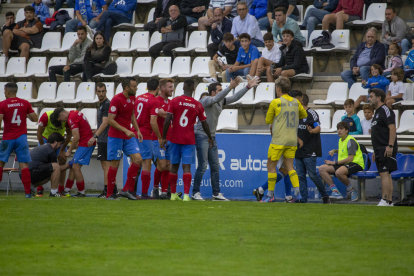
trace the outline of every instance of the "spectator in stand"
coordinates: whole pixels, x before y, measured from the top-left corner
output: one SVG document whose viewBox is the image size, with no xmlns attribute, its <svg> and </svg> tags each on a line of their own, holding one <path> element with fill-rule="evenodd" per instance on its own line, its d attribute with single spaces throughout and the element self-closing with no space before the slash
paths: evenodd
<svg viewBox="0 0 414 276">
<path fill-rule="evenodd" d="M 385 20 L 382 26 L 382 41 L 384 44 L 387 52 L 391 43 L 397 43 L 401 45 L 402 40 L 403 40 L 407 33 L 409 33 L 411 29 L 405 22 L 405 21 L 396 15 L 395 7 L 388 6 L 385 11 Z"/>
<path fill-rule="evenodd" d="M 275 9 L 275 19 L 273 23 L 272 29 L 272 33 L 275 41 L 278 41 L 278 37 L 282 38 L 282 32 L 287 29 L 291 30 L 294 34 L 294 39 L 295 39 L 301 42 L 302 46 L 305 47 L 306 42 L 306 38 L 301 34 L 300 29 L 296 21 L 291 18 L 287 17 L 286 13 L 286 9 L 283 7 L 279 7 Z M 281 40 L 278 44 L 283 44 Z"/>
<path fill-rule="evenodd" d="M 4 30 L 3 37 L 3 52 L 6 57 L 6 63 L 9 57 L 9 49 L 16 50 L 21 50 L 20 57 L 25 57 L 27 63 L 29 59 L 29 52 L 31 48 L 40 48 L 42 40 L 43 34 L 43 25 L 39 20 L 35 18 L 35 9 L 31 6 L 26 6 L 24 9 L 25 19 L 17 23 L 12 31 L 8 29 Z"/>
<path fill-rule="evenodd" d="M 70 8 L 75 8 L 75 1 L 77 0 L 56 0 L 55 3 L 56 3 L 55 6 L 55 11 L 56 11 L 60 10 L 63 6 L 63 3 L 66 2 L 67 7 Z"/>
<path fill-rule="evenodd" d="M 197 22 L 202 17 L 209 6 L 210 0 L 182 0 L 180 6 L 180 10 L 181 14 L 185 16 L 187 20 L 187 25 L 190 25 Z"/>
<path fill-rule="evenodd" d="M 395 68 L 402 68 L 403 66 L 403 64 L 401 56 L 401 46 L 400 46 L 396 43 L 392 42 L 389 46 L 388 53 L 391 57 L 387 66 L 386 70 L 384 70 L 383 75 L 384 76 L 389 76 L 391 75 L 391 71 Z"/>
<path fill-rule="evenodd" d="M 274 12 L 276 8 L 280 7 L 284 7 L 287 12 L 287 17 L 289 17 L 297 21 L 299 18 L 299 12 L 296 6 L 297 2 L 296 0 L 268 0 L 267 9 L 267 17 L 264 17 L 259 20 L 259 24 L 260 30 L 266 30 L 272 26 L 273 26 L 275 16 Z"/>
<path fill-rule="evenodd" d="M 315 29 L 318 24 L 322 24 L 322 23 L 324 16 L 329 14 L 334 11 L 337 7 L 339 0 L 315 0 L 313 4 L 314 8 L 309 9 L 307 12 L 303 22 L 300 28 L 304 30 L 307 29 L 308 31 L 308 36 L 309 38 L 311 34 Z"/>
<path fill-rule="evenodd" d="M 160 19 L 169 17 L 169 8 L 173 5 L 179 6 L 181 1 L 182 0 L 157 0 L 157 5 L 154 13 L 153 20 L 144 25 L 144 30 L 149 32 L 151 36 L 157 29 L 157 24 Z"/>
<path fill-rule="evenodd" d="M 365 104 L 363 107 L 364 117 L 365 117 L 361 122 L 361 124 L 363 135 L 370 135 L 371 133 L 371 126 L 372 118 L 374 114 L 374 108 L 369 104 Z"/>
<path fill-rule="evenodd" d="M 412 78 L 414 73 L 414 48 L 412 49 L 411 49 L 405 62 L 404 67 L 405 74 L 404 77 L 405 81 L 409 83 L 413 83 L 414 82 L 414 78 Z M 414 46 L 414 37 L 412 40 Z"/>
<path fill-rule="evenodd" d="M 76 0 L 75 9 L 75 18 L 70 20 L 66 22 L 65 33 L 70 32 L 75 32 L 78 26 L 80 25 L 84 26 L 88 25 L 92 29 L 96 29 L 101 18 L 103 13 L 109 8 L 104 0 L 91 0 L 93 1 Z"/>
<path fill-rule="evenodd" d="M 377 29 L 373 27 L 367 30 L 366 37 L 366 42 L 362 42 L 358 45 L 357 49 L 350 62 L 350 70 L 343 71 L 341 74 L 341 77 L 343 81 L 348 83 L 349 89 L 355 83 L 358 76 L 361 76 L 362 80 L 368 80 L 369 75 L 370 71 L 370 66 L 373 64 L 377 64 L 384 68 L 385 54 L 385 48 L 383 44 L 376 39 L 377 35 Z"/>
<path fill-rule="evenodd" d="M 222 9 L 218 8 L 217 8 L 213 10 L 214 21 L 211 25 L 211 32 L 210 32 L 213 43 L 210 43 L 207 47 L 208 53 L 210 57 L 213 57 L 216 53 L 218 49 L 220 44 L 222 44 L 224 34 L 229 33 L 231 32 L 232 26 L 232 22 L 228 19 L 224 17 L 223 18 L 223 13 Z"/>
<path fill-rule="evenodd" d="M 267 81 L 273 82 L 275 77 L 287 77 L 289 78 L 301 73 L 309 73 L 309 68 L 304 50 L 302 44 L 298 41 L 294 39 L 294 34 L 290 29 L 285 29 L 282 33 L 283 40 L 283 44 L 280 48 L 281 53 L 282 51 L 282 56 L 279 62 L 272 64 L 271 68 L 272 72 L 271 76 Z"/>
<path fill-rule="evenodd" d="M 253 61 L 260 58 L 260 53 L 256 47 L 250 43 L 251 39 L 249 34 L 245 33 L 239 36 L 241 46 L 239 49 L 238 55 L 236 61 L 234 65 L 229 67 L 226 71 L 226 81 L 230 81 L 238 76 L 244 76 L 248 75 Z"/>
<path fill-rule="evenodd" d="M 341 121 L 347 123 L 349 127 L 349 134 L 352 135 L 360 135 L 363 133 L 359 117 L 355 114 L 355 104 L 353 99 L 347 99 L 344 103 L 344 108 L 346 112 L 346 115 L 342 116 Z"/>
<path fill-rule="evenodd" d="M 181 15 L 178 6 L 172 5 L 169 10 L 170 17 L 160 19 L 157 24 L 158 31 L 162 34 L 162 41 L 150 47 L 149 52 L 152 58 L 155 59 L 159 56 L 162 50 L 165 56 L 172 56 L 172 49 L 179 47 L 185 47 L 185 37 L 187 29 L 187 23 L 185 15 Z"/>
<path fill-rule="evenodd" d="M 270 33 L 266 33 L 264 36 L 265 47 L 262 52 L 262 56 L 258 59 L 257 59 L 252 62 L 252 66 L 250 70 L 250 74 L 247 76 L 248 80 L 251 76 L 259 78 L 260 80 L 260 76 L 264 73 L 266 74 L 268 82 L 273 79 L 270 67 L 274 63 L 279 63 L 281 56 L 281 52 L 279 48 L 281 45 L 274 42 L 273 35 Z"/>
<path fill-rule="evenodd" d="M 136 0 L 114 0 L 110 5 L 107 11 L 104 11 L 102 15 L 99 20 L 99 22 L 96 28 L 96 31 L 103 31 L 105 36 L 106 41 L 110 41 L 111 29 L 112 27 L 123 23 L 128 23 L 132 21 L 133 12 L 136 10 L 137 2 Z M 87 25 L 88 32 L 90 33 L 91 37 L 94 36 L 94 31 Z"/>
<path fill-rule="evenodd" d="M 370 68 L 370 77 L 368 81 L 362 80 L 362 87 L 366 89 L 378 88 L 386 92 L 386 88 L 390 83 L 390 82 L 386 77 L 382 76 L 383 71 L 381 67 L 377 64 L 373 64 Z M 355 109 L 359 106 L 361 102 L 368 102 L 369 93 L 368 95 L 360 96 L 358 98 L 355 102 Z"/>
<path fill-rule="evenodd" d="M 410 31 L 402 41 L 401 44 L 402 50 L 402 54 L 405 55 L 406 55 L 409 50 L 413 47 L 414 43 L 413 44 L 414 39 L 414 35 L 412 31 L 410 29 Z"/>
<path fill-rule="evenodd" d="M 57 82 L 56 74 L 64 76 L 64 82 L 70 82 L 70 77 L 84 71 L 83 67 L 84 59 L 87 48 L 91 46 L 92 42 L 91 40 L 87 38 L 86 26 L 77 26 L 77 35 L 78 37 L 70 48 L 69 51 L 68 58 L 71 63 L 70 65 L 58 65 L 49 67 L 49 82 Z"/>
<path fill-rule="evenodd" d="M 249 14 L 252 14 L 250 15 L 255 16 L 256 20 L 260 20 L 262 18 L 267 17 L 267 12 L 266 14 L 267 8 L 268 0 L 254 0 L 252 4 L 249 8 Z"/>
<path fill-rule="evenodd" d="M 45 19 L 50 17 L 49 10 L 48 6 L 43 3 L 42 0 L 34 0 L 34 2 L 31 6 L 35 9 L 35 18 L 41 21 L 43 25 L 44 23 L 45 25 Z"/>
<path fill-rule="evenodd" d="M 16 25 L 15 20 L 15 16 L 13 12 L 9 11 L 10 12 L 7 12 L 5 16 L 6 16 L 6 22 L 3 26 L 1 30 L 1 34 L 3 35 L 4 31 L 7 30 L 13 31 L 13 30 Z"/>
<path fill-rule="evenodd" d="M 217 83 L 217 72 L 220 72 L 222 77 L 222 82 L 229 82 L 226 77 L 226 70 L 231 66 L 236 63 L 236 60 L 238 56 L 239 47 L 234 44 L 235 39 L 233 35 L 229 32 L 224 34 L 223 39 L 223 43 L 219 47 L 219 51 L 213 56 L 212 60 L 209 61 L 208 65 L 211 78 L 203 78 L 203 81 L 207 83 Z M 222 61 L 225 59 L 225 62 Z"/>
<path fill-rule="evenodd" d="M 264 47 L 263 37 L 258 25 L 256 18 L 248 13 L 247 2 L 241 1 L 237 3 L 237 13 L 240 15 L 234 18 L 231 32 L 240 42 L 240 38 L 237 38 L 242 34 L 247 33 L 250 37 L 251 44 L 257 47 Z"/>
<path fill-rule="evenodd" d="M 95 35 L 92 44 L 86 51 L 84 59 L 84 64 L 83 81 L 91 82 L 94 75 L 98 74 L 103 72 L 105 67 L 109 60 L 111 53 L 111 48 L 105 38 L 103 33 L 98 31 Z"/>
<path fill-rule="evenodd" d="M 225 17 L 232 21 L 237 15 L 237 0 L 211 0 L 206 16 L 200 17 L 198 20 L 198 29 L 199 31 L 203 31 L 207 30 L 206 26 L 212 26 L 217 20 L 214 14 L 213 14 L 215 10 L 220 9 L 222 12 L 222 17 Z M 221 19 L 220 22 L 222 21 Z"/>
<path fill-rule="evenodd" d="M 344 29 L 344 23 L 350 22 L 356 20 L 362 20 L 364 1 L 362 0 L 340 0 L 336 9 L 330 14 L 325 15 L 322 21 L 322 30 L 328 30 L 330 24 L 335 25 L 337 30 Z"/>
<path fill-rule="evenodd" d="M 389 86 L 387 95 L 385 99 L 385 102 L 387 106 L 391 109 L 392 109 L 392 104 L 402 101 L 404 96 L 405 96 L 406 91 L 405 87 L 403 83 L 404 75 L 404 70 L 400 68 L 396 68 L 392 70 L 391 79 L 392 80 Z"/>
</svg>

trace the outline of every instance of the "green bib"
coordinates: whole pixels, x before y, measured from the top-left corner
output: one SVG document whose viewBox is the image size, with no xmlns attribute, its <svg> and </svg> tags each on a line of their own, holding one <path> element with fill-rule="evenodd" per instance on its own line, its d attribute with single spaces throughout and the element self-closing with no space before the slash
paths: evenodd
<svg viewBox="0 0 414 276">
<path fill-rule="evenodd" d="M 355 138 L 350 135 L 348 135 L 346 139 L 342 141 L 341 137 L 339 140 L 338 147 L 338 161 L 342 160 L 347 158 L 349 154 L 348 153 L 347 144 L 348 146 L 348 141 L 351 139 L 355 141 L 357 143 L 358 147 L 356 154 L 353 159 L 352 162 L 353 162 L 359 165 L 364 169 L 364 161 L 362 152 L 358 143 Z"/>
<path fill-rule="evenodd" d="M 297 130 L 299 122 L 299 105 L 297 99 L 294 98 L 290 101 L 282 97 L 281 98 L 281 109 L 279 114 L 274 119 L 272 127 L 272 144 L 286 146 L 297 146 Z"/>
<path fill-rule="evenodd" d="M 63 137 L 65 134 L 66 127 L 66 122 L 62 122 L 62 127 L 60 128 L 55 127 L 51 122 L 50 117 L 54 110 L 50 110 L 52 111 L 47 111 L 46 113 L 48 117 L 48 122 L 46 127 L 45 125 L 45 129 L 43 133 L 42 134 L 43 137 L 47 139 L 51 133 L 52 134 L 53 132 L 57 132 L 60 133 Z"/>
</svg>

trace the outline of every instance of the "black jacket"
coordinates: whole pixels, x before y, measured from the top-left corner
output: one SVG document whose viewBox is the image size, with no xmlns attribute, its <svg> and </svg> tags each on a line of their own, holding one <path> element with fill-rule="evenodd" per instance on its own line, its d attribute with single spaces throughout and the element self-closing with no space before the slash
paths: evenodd
<svg viewBox="0 0 414 276">
<path fill-rule="evenodd" d="M 163 0 L 157 0 L 157 5 L 155 9 L 154 16 L 154 22 L 155 20 L 155 19 L 160 17 L 165 18 L 169 17 L 169 9 L 171 5 L 175 5 L 180 8 L 180 6 L 181 0 L 170 0 L 167 5 L 165 9 L 163 11 L 163 4 L 162 6 Z"/>
<path fill-rule="evenodd" d="M 280 48 L 282 55 L 279 63 L 276 63 L 276 68 L 282 68 L 282 70 L 286 70 L 293 69 L 296 71 L 307 72 L 309 71 L 309 67 L 307 61 L 305 52 L 301 43 L 297 40 L 293 40 L 290 46 L 286 52 L 286 45 L 283 44 Z"/>
<path fill-rule="evenodd" d="M 385 66 L 385 58 L 386 54 L 384 44 L 377 40 L 372 47 L 373 47 L 370 54 L 370 61 L 362 66 L 370 66 L 374 64 L 380 65 L 384 70 Z M 365 47 L 365 42 L 363 42 L 358 45 L 357 49 L 350 62 L 350 68 L 357 67 L 357 61 L 359 57 L 359 56 L 363 51 Z"/>
<path fill-rule="evenodd" d="M 297 2 L 296 0 L 268 0 L 267 13 L 272 13 L 272 18 L 274 18 L 274 12 L 275 8 L 280 7 L 284 7 L 286 10 L 287 11 L 289 7 L 289 5 L 295 6 L 295 7 L 292 13 L 294 15 L 299 16 L 299 12 L 296 6 Z"/>
<path fill-rule="evenodd" d="M 197 19 L 203 16 L 204 14 L 207 10 L 209 6 L 210 0 L 182 0 L 181 3 L 179 10 L 180 8 L 180 13 L 186 16 L 192 17 Z M 205 10 L 202 12 L 198 13 L 194 13 L 192 10 L 194 7 L 205 6 Z"/>
<path fill-rule="evenodd" d="M 218 28 L 214 29 L 211 29 L 211 38 L 213 42 L 217 44 L 221 43 L 223 39 L 223 35 L 228 32 L 231 32 L 232 26 L 232 21 L 224 17 L 222 23 L 222 32 L 219 31 Z"/>
</svg>

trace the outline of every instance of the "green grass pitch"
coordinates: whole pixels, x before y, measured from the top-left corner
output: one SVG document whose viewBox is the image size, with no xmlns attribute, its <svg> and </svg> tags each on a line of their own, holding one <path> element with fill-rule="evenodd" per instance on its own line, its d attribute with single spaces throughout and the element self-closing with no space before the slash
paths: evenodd
<svg viewBox="0 0 414 276">
<path fill-rule="evenodd" d="M 11 196 L 0 196 L 0 275 L 215 275 L 375 275 L 414 275 L 414 209 L 409 207 L 392 208 L 356 205 L 289 204 L 283 203 L 264 204 L 255 202 L 216 202 L 126 201 L 107 201 L 96 198 L 47 198 L 26 200 L 22 193 Z"/>
</svg>

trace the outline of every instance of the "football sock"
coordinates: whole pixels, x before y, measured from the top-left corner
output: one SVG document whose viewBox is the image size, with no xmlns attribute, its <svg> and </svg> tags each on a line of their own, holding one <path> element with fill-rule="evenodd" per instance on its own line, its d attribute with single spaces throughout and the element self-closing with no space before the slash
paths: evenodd
<svg viewBox="0 0 414 276">
<path fill-rule="evenodd" d="M 351 191 L 353 188 L 350 182 L 347 186 L 347 191 Z"/>
<path fill-rule="evenodd" d="M 83 195 L 85 192 L 85 186 L 84 181 L 81 181 L 76 183 L 77 184 L 78 192 L 82 193 Z"/>
<path fill-rule="evenodd" d="M 58 191 L 59 193 L 64 191 L 65 187 L 64 189 L 64 186 L 60 186 L 60 184 L 58 187 Z"/>
<path fill-rule="evenodd" d="M 172 193 L 176 193 L 176 188 L 177 184 L 178 176 L 177 174 L 174 174 L 170 172 L 169 175 L 169 181 L 171 192 Z"/>
<path fill-rule="evenodd" d="M 184 190 L 184 194 L 187 194 L 188 196 L 190 189 L 191 185 L 192 177 L 191 173 L 185 173 L 183 174 Z"/>
<path fill-rule="evenodd" d="M 0 183 L 2 181 L 3 171 L 3 167 L 0 167 Z"/>
<path fill-rule="evenodd" d="M 274 195 L 274 191 L 268 190 L 267 196 L 269 197 L 273 197 Z"/>
<path fill-rule="evenodd" d="M 285 195 L 287 196 L 291 196 L 292 193 L 291 192 L 292 183 L 291 182 L 290 177 L 285 177 L 287 178 L 284 178 L 285 191 Z"/>
<path fill-rule="evenodd" d="M 107 193 L 107 197 L 111 196 L 112 195 L 114 190 L 114 186 L 116 185 L 116 176 L 118 168 L 117 168 L 110 166 L 109 171 L 108 169 L 108 173 L 107 180 L 108 178 Z"/>
<path fill-rule="evenodd" d="M 269 191 L 273 191 L 275 190 L 275 186 L 277 178 L 277 174 L 275 173 L 268 173 L 268 189 Z"/>
<path fill-rule="evenodd" d="M 66 192 L 70 191 L 74 183 L 74 180 L 67 179 L 65 187 L 65 191 L 68 191 Z"/>
<path fill-rule="evenodd" d="M 31 194 L 31 178 L 29 168 L 25 168 L 21 170 L 21 176 L 22 182 L 24 186 L 25 194 Z"/>
<path fill-rule="evenodd" d="M 54 195 L 56 194 L 58 190 L 56 189 L 51 189 L 51 194 Z"/>
<path fill-rule="evenodd" d="M 161 186 L 162 192 L 167 193 L 168 189 L 169 181 L 169 176 L 170 172 L 167 170 L 166 170 L 162 172 L 161 177 Z"/>
<path fill-rule="evenodd" d="M 290 180 L 291 180 L 292 185 L 294 188 L 299 187 L 299 181 L 298 176 L 295 170 L 292 170 L 288 172 Z"/>
<path fill-rule="evenodd" d="M 330 185 L 330 187 L 332 191 L 337 190 L 338 190 L 335 184 L 331 184 L 333 185 Z"/>
<path fill-rule="evenodd" d="M 143 194 L 147 195 L 150 184 L 151 179 L 151 175 L 150 171 L 146 171 L 142 170 L 141 174 L 142 188 L 142 194 L 145 195 Z"/>
<path fill-rule="evenodd" d="M 160 171 L 156 168 L 154 172 L 154 188 L 158 188 L 160 183 L 162 172 Z"/>
<path fill-rule="evenodd" d="M 259 186 L 258 191 L 260 194 L 264 194 L 264 190 L 261 186 L 260 188 Z M 267 183 L 266 181 L 266 185 L 267 187 Z"/>
<path fill-rule="evenodd" d="M 44 190 L 43 186 L 38 186 L 37 189 L 38 193 L 40 191 L 42 191 Z"/>
<path fill-rule="evenodd" d="M 265 182 L 260 188 L 259 186 L 259 191 L 262 195 L 264 192 L 264 191 L 268 189 L 268 182 Z M 283 173 L 279 171 L 277 174 L 277 176 L 276 183 L 277 183 L 285 177 L 285 173 L 284 175 Z"/>
<path fill-rule="evenodd" d="M 138 174 L 139 168 L 140 170 L 140 165 L 135 163 L 132 163 L 128 170 L 127 175 L 127 179 L 124 187 L 122 191 L 125 191 L 123 192 L 134 190 L 135 180 Z"/>
</svg>

